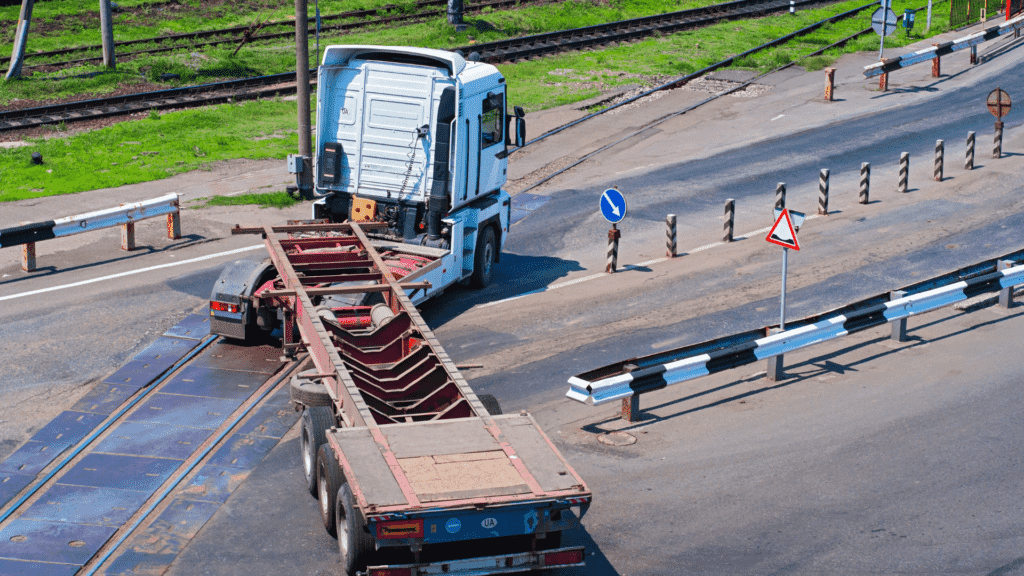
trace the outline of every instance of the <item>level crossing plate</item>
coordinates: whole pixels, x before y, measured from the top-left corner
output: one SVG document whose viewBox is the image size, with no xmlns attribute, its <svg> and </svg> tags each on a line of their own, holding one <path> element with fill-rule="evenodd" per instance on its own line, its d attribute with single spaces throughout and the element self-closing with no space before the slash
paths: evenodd
<svg viewBox="0 0 1024 576">
<path fill-rule="evenodd" d="M 609 188 L 603 192 L 600 201 L 600 210 L 605 219 L 610 223 L 615 224 L 623 220 L 626 214 L 626 202 L 624 197 L 621 192 L 614 188 Z"/>
<path fill-rule="evenodd" d="M 796 250 L 800 250 L 790 213 L 787 209 L 782 209 L 777 219 L 766 237 L 766 241 L 788 248 Z"/>
<path fill-rule="evenodd" d="M 878 8 L 872 15 L 871 24 L 874 31 L 878 34 L 888 36 L 896 31 L 898 24 L 898 20 L 897 16 L 893 10 L 886 8 Z M 883 21 L 883 12 L 886 18 Z M 884 33 L 883 31 L 884 24 Z"/>
</svg>

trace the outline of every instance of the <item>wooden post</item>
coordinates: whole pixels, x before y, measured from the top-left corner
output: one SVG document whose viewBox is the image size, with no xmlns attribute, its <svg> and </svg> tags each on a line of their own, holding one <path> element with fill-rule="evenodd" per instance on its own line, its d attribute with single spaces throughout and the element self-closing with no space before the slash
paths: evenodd
<svg viewBox="0 0 1024 576">
<path fill-rule="evenodd" d="M 24 59 L 28 33 L 34 0 L 23 0 L 15 35 L 15 41 L 9 68 L 6 75 L 6 80 L 20 78 L 22 66 Z"/>
<path fill-rule="evenodd" d="M 23 256 L 22 269 L 27 272 L 31 272 L 36 271 L 36 247 L 34 242 L 29 242 L 23 245 Z"/>
<path fill-rule="evenodd" d="M 135 228 L 133 220 L 122 225 L 122 236 L 121 249 L 127 251 L 131 251 L 135 250 Z"/>
<path fill-rule="evenodd" d="M 111 0 L 100 0 L 99 5 L 103 58 L 103 63 L 105 67 L 112 69 L 116 68 L 111 10 Z"/>
</svg>

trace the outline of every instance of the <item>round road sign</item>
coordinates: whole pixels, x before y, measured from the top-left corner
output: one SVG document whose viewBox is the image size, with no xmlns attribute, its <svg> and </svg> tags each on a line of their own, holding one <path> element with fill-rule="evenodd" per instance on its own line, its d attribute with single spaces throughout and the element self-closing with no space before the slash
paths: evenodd
<svg viewBox="0 0 1024 576">
<path fill-rule="evenodd" d="M 600 210 L 605 219 L 609 222 L 614 224 L 622 221 L 626 214 L 626 202 L 624 197 L 620 191 L 614 188 L 611 188 L 604 191 L 600 199 Z"/>
<path fill-rule="evenodd" d="M 989 93 L 986 103 L 988 109 L 998 120 L 1010 112 L 1012 103 L 1009 94 L 998 88 Z"/>
</svg>

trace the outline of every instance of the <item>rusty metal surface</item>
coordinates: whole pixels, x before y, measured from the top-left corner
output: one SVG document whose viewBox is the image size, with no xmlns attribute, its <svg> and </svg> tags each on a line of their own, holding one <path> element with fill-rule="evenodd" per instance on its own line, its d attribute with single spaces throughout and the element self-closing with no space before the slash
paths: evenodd
<svg viewBox="0 0 1024 576">
<path fill-rule="evenodd" d="M 0 558 L 52 562 L 63 564 L 83 565 L 97 551 L 116 529 L 112 527 L 65 523 L 61 522 L 47 522 L 17 519 L 13 521 L 0 531 Z"/>
<path fill-rule="evenodd" d="M 187 317 L 170 329 L 165 332 L 164 335 L 173 337 L 200 340 L 209 335 L 209 318 L 208 314 L 192 314 Z"/>
<path fill-rule="evenodd" d="M 122 422 L 93 450 L 100 453 L 171 458 L 184 460 L 200 446 L 210 434 L 208 429 L 178 426 L 160 423 L 140 422 Z"/>
<path fill-rule="evenodd" d="M 48 490 L 45 498 L 38 500 L 22 514 L 21 518 L 26 519 L 75 523 L 115 527 L 119 526 L 129 519 L 132 513 L 140 507 L 148 497 L 148 493 L 122 489 L 56 484 Z"/>
<path fill-rule="evenodd" d="M 998 119 L 1000 119 L 1011 111 L 1012 103 L 1009 94 L 998 88 L 989 93 L 986 99 L 986 105 L 990 113 Z"/>
</svg>

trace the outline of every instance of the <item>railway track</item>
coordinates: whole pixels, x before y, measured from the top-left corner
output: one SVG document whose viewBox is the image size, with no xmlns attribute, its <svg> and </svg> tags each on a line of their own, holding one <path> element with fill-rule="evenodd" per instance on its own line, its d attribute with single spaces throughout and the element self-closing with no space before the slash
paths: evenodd
<svg viewBox="0 0 1024 576">
<path fill-rule="evenodd" d="M 465 53 L 475 52 L 482 61 L 493 63 L 511 62 L 563 52 L 633 41 L 660 34 L 702 27 L 729 20 L 789 10 L 789 0 L 737 0 L 711 6 L 587 27 L 474 45 L 457 48 Z M 235 100 L 248 99 L 295 93 L 295 73 L 280 74 L 108 98 L 90 100 L 40 107 L 0 112 L 0 132 L 51 124 L 125 115 L 153 109 L 176 108 L 214 104 Z M 804 8 L 830 2 L 819 0 L 801 0 L 795 5 Z"/>
<path fill-rule="evenodd" d="M 290 39 L 294 37 L 294 21 L 276 21 L 252 26 L 241 26 L 117 42 L 115 48 L 118 59 L 125 60 L 142 55 L 163 53 L 226 44 L 237 45 L 244 39 L 248 43 L 270 40 Z M 357 21 L 321 26 L 321 32 L 351 31 L 374 26 L 400 23 L 407 24 L 445 15 L 447 0 L 419 0 L 415 5 L 417 11 L 405 14 L 391 14 L 398 6 L 386 5 L 376 9 L 354 10 L 334 15 L 321 17 L 321 23 L 352 19 L 362 19 Z M 476 13 L 488 9 L 505 9 L 525 5 L 549 4 L 551 0 L 487 0 L 483 2 L 466 3 L 465 12 Z M 26 59 L 40 59 L 86 52 L 97 52 L 103 49 L 101 44 L 26 54 Z M 26 66 L 23 70 L 64 68 L 103 61 L 101 56 L 92 56 L 71 60 Z M 161 43 L 159 47 L 126 52 L 123 48 Z M 0 57 L 0 64 L 8 65 L 11 57 Z M 286 29 L 280 32 L 257 33 L 259 30 Z M 440 9 L 420 10 L 440 5 Z M 315 25 L 308 32 L 315 33 Z M 309 21 L 315 24 L 315 19 Z"/>
<path fill-rule="evenodd" d="M 166 533 L 167 524 L 199 529 L 238 484 L 231 479 L 246 475 L 275 445 L 298 418 L 288 405 L 288 378 L 303 361 L 282 362 L 277 347 L 240 347 L 208 335 L 177 337 L 175 330 L 187 324 L 208 326 L 208 315 L 193 315 L 171 330 L 56 419 L 0 464 L 0 482 L 14 485 L 14 491 L 0 492 L 0 556 L 26 573 L 53 574 L 51 561 L 80 566 L 76 573 L 88 576 L 113 563 L 138 562 L 139 551 L 157 542 L 170 553 L 182 545 L 180 538 Z"/>
</svg>

